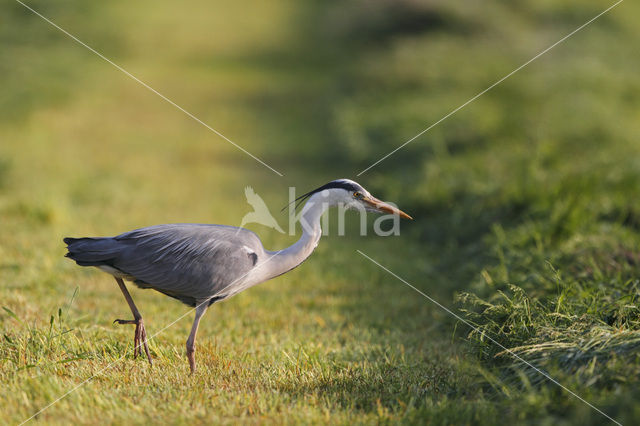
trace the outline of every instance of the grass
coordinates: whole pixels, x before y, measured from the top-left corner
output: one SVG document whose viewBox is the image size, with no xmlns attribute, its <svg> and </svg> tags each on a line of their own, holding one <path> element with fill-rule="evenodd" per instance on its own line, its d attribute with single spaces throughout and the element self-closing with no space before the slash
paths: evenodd
<svg viewBox="0 0 640 426">
<path fill-rule="evenodd" d="M 492 337 L 622 423 L 638 418 L 638 268 L 640 254 L 638 110 L 636 6 L 626 2 L 358 179 L 376 195 L 396 202 L 418 220 L 403 224 L 400 238 L 357 237 L 355 219 L 345 238 L 328 236 L 305 265 L 210 309 L 200 326 L 197 354 L 200 369 L 190 378 L 183 348 L 192 314 L 159 333 L 150 343 L 155 365 L 131 358 L 132 328 L 111 323 L 129 312 L 112 279 L 96 270 L 82 269 L 63 258 L 62 236 L 110 235 L 150 224 L 177 222 L 238 224 L 247 210 L 242 189 L 251 184 L 273 210 L 287 202 L 287 185 L 304 190 L 336 178 L 355 174 L 605 8 L 600 2 L 488 2 L 484 5 L 376 1 L 351 4 L 283 2 L 252 5 L 252 14 L 236 3 L 194 1 L 181 8 L 159 3 L 85 5 L 74 1 L 31 3 L 34 7 L 286 175 L 278 177 L 16 4 L 2 6 L 10 18 L 0 28 L 3 79 L 0 83 L 0 297 L 0 404 L 7 423 L 19 423 L 79 385 L 83 385 L 35 417 L 44 423 L 347 423 L 522 424 L 601 424 L 607 419 L 487 341 Z M 187 312 L 188 308 L 155 292 L 131 289 L 151 335 Z M 356 253 L 359 249 L 476 325 L 471 330 Z M 281 248 L 296 240 L 253 225 L 268 248 Z"/>
</svg>

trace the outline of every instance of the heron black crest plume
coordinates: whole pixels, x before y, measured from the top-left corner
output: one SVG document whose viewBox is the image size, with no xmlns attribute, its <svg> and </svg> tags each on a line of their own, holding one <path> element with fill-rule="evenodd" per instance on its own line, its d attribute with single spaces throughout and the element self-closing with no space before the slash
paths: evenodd
<svg viewBox="0 0 640 426">
<path fill-rule="evenodd" d="M 324 185 L 302 195 L 298 197 L 293 201 L 289 203 L 281 209 L 281 213 L 288 207 L 292 204 L 296 203 L 294 210 L 295 210 L 306 200 L 313 195 L 324 190 L 340 188 L 340 189 L 344 189 L 347 191 L 361 191 L 364 189 L 355 182 L 348 179 L 339 179 L 330 182 Z"/>
</svg>

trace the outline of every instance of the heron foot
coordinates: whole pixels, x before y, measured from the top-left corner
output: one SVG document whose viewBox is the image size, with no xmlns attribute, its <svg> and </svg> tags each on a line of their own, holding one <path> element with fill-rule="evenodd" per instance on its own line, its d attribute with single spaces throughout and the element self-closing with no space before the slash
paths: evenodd
<svg viewBox="0 0 640 426">
<path fill-rule="evenodd" d="M 142 349 L 143 347 L 150 365 L 154 365 L 153 364 L 148 347 L 146 330 L 144 326 L 143 319 L 139 318 L 140 319 L 128 320 L 116 319 L 113 323 L 124 324 L 134 324 L 136 325 L 134 337 L 134 358 L 142 354 Z"/>
</svg>

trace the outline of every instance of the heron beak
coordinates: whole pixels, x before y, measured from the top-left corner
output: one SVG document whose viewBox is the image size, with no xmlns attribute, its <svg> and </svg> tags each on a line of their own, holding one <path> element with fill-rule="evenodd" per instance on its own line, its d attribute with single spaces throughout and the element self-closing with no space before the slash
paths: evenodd
<svg viewBox="0 0 640 426">
<path fill-rule="evenodd" d="M 389 213 L 397 215 L 401 217 L 401 218 L 413 220 L 413 218 L 404 212 L 397 208 L 389 204 L 377 199 L 374 197 L 366 198 L 361 200 L 368 204 L 372 207 L 381 212 Z"/>
</svg>

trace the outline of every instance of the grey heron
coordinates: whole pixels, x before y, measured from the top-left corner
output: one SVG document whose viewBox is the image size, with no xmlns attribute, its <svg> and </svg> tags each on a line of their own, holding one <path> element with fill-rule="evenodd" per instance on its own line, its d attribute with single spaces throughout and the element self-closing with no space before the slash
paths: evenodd
<svg viewBox="0 0 640 426">
<path fill-rule="evenodd" d="M 152 361 L 148 348 L 146 332 L 142 318 L 123 280 L 131 281 L 140 288 L 151 288 L 195 308 L 195 318 L 185 346 L 191 372 L 195 371 L 195 346 L 197 330 L 202 316 L 213 303 L 226 299 L 244 290 L 290 271 L 307 259 L 316 247 L 322 234 L 320 219 L 327 208 L 341 204 L 370 211 L 391 213 L 407 219 L 412 218 L 397 208 L 374 197 L 358 183 L 347 179 L 337 179 L 297 198 L 296 202 L 306 202 L 300 214 L 303 235 L 290 247 L 277 251 L 266 250 L 255 233 L 246 229 L 231 226 L 202 224 L 171 224 L 151 226 L 124 233 L 115 237 L 63 238 L 69 252 L 65 255 L 81 266 L 94 266 L 114 276 L 133 314 L 133 320 L 114 320 L 120 324 L 135 324 L 134 343 L 134 357 L 142 353 L 142 347 L 151 365 Z"/>
</svg>

